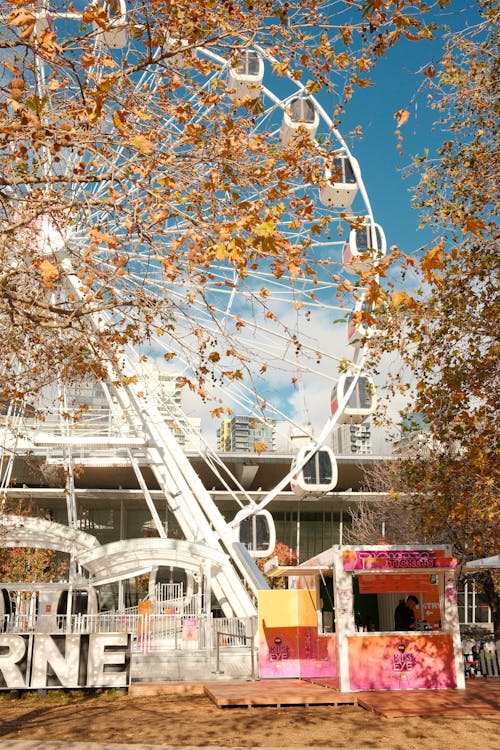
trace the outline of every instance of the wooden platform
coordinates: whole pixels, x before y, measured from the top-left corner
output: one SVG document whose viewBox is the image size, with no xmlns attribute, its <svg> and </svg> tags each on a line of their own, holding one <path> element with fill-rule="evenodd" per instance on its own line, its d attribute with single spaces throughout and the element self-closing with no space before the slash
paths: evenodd
<svg viewBox="0 0 500 750">
<path fill-rule="evenodd" d="M 341 693 L 336 689 L 335 680 L 321 680 L 321 683 L 298 679 L 220 682 L 206 683 L 204 687 L 205 694 L 220 708 L 234 706 L 247 707 L 270 706 L 279 708 L 283 706 L 346 705 L 357 705 L 384 717 L 427 716 L 474 717 L 481 715 L 500 715 L 500 678 L 469 680 L 465 690 L 415 690 Z"/>
<path fill-rule="evenodd" d="M 467 681 L 465 690 L 450 689 L 428 690 L 382 691 L 357 693 L 358 705 L 385 717 L 408 717 L 412 716 L 425 717 L 439 716 L 444 717 L 474 717 L 492 715 L 500 716 L 500 678 L 480 679 Z"/>
<path fill-rule="evenodd" d="M 334 689 L 303 680 L 297 679 L 273 679 L 250 682 L 220 682 L 208 683 L 204 685 L 206 695 L 219 707 L 240 706 L 250 708 L 254 706 L 270 706 L 274 707 L 291 706 L 334 705 L 357 704 L 357 695 L 353 693 L 341 693 Z"/>
</svg>

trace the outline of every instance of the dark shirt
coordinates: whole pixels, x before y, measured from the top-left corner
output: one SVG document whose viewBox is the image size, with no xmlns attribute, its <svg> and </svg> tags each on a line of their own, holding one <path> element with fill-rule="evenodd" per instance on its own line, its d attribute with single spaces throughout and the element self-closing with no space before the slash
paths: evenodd
<svg viewBox="0 0 500 750">
<path fill-rule="evenodd" d="M 396 608 L 394 617 L 395 621 L 395 630 L 400 631 L 405 631 L 414 629 L 415 623 L 415 615 L 413 609 L 407 606 L 403 600 Z"/>
</svg>

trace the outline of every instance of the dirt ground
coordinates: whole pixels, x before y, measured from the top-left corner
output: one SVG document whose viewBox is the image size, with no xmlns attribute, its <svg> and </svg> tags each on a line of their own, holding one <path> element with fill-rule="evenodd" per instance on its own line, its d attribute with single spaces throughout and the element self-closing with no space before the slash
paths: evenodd
<svg viewBox="0 0 500 750">
<path fill-rule="evenodd" d="M 336 707 L 331 706 L 272 708 L 217 708 L 207 697 L 170 695 L 150 697 L 138 697 L 110 692 L 88 695 L 82 692 L 65 693 L 55 690 L 42 697 L 30 693 L 15 699 L 8 694 L 0 694 L 0 741 L 9 739 L 143 743 L 171 745 L 224 745 L 238 747 L 339 747 L 353 749 L 377 748 L 384 750 L 469 750 L 479 747 L 483 750 L 498 750 L 500 730 L 500 719 L 482 717 L 462 719 L 442 718 L 418 718 L 396 719 L 382 718 L 359 707 L 348 706 Z"/>
</svg>

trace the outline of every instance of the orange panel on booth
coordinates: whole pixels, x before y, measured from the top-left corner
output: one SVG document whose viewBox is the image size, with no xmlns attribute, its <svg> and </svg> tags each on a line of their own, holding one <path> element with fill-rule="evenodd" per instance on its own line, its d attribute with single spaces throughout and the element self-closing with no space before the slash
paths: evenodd
<svg viewBox="0 0 500 750">
<path fill-rule="evenodd" d="M 318 631 L 315 590 L 280 590 L 260 591 L 258 597 L 259 643 L 259 677 L 266 678 L 337 677 L 335 634 L 320 635 Z"/>
</svg>

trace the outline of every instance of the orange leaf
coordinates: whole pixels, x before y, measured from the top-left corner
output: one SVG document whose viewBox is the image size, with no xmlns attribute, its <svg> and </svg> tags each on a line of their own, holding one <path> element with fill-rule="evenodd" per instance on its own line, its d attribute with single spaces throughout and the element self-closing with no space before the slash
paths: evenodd
<svg viewBox="0 0 500 750">
<path fill-rule="evenodd" d="M 402 109 L 397 111 L 394 115 L 394 117 L 397 121 L 397 126 L 400 127 L 405 124 L 408 120 L 410 115 L 408 111 L 404 109 Z"/>
<path fill-rule="evenodd" d="M 146 155 L 153 153 L 155 149 L 154 144 L 148 139 L 142 135 L 138 135 L 131 139 L 131 144 L 137 148 L 137 150 Z"/>
<path fill-rule="evenodd" d="M 44 287 L 50 289 L 54 288 L 54 283 L 59 277 L 59 270 L 56 265 L 52 264 L 48 259 L 44 259 L 39 263 L 38 267 L 41 273 L 41 282 Z"/>
<path fill-rule="evenodd" d="M 30 37 L 35 29 L 36 19 L 35 15 L 23 8 L 12 11 L 9 18 L 10 23 L 14 26 L 18 26 L 23 29 L 20 33 L 21 38 L 26 39 Z"/>
<path fill-rule="evenodd" d="M 420 262 L 421 267 L 424 277 L 427 281 L 431 281 L 431 276 L 435 276 L 430 272 L 434 269 L 439 269 L 443 267 L 444 247 L 444 238 L 437 245 L 428 250 Z"/>
<path fill-rule="evenodd" d="M 481 219 L 477 219 L 473 217 L 470 217 L 466 219 L 465 225 L 462 229 L 462 234 L 464 235 L 469 232 L 476 236 L 480 236 L 487 227 Z"/>
<path fill-rule="evenodd" d="M 400 291 L 392 294 L 392 304 L 396 309 L 402 305 L 404 305 L 407 307 L 415 307 L 415 300 L 409 295 L 404 291 Z"/>
<path fill-rule="evenodd" d="M 260 455 L 263 451 L 267 450 L 268 446 L 265 443 L 257 441 L 258 442 L 255 442 L 253 447 L 255 452 Z"/>
<path fill-rule="evenodd" d="M 112 120 L 113 118 L 113 123 L 122 135 L 128 135 L 126 124 L 126 113 L 122 110 L 118 110 L 113 113 Z"/>
<path fill-rule="evenodd" d="M 38 36 L 38 46 L 45 54 L 45 55 L 51 59 L 54 59 L 56 53 L 62 53 L 62 48 L 56 41 L 56 34 L 52 31 L 47 28 L 39 38 Z"/>
</svg>

